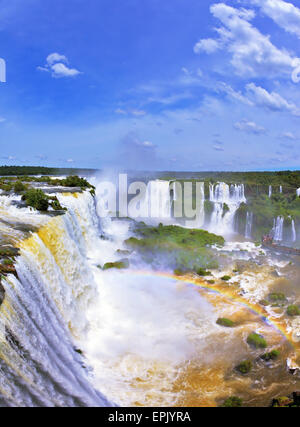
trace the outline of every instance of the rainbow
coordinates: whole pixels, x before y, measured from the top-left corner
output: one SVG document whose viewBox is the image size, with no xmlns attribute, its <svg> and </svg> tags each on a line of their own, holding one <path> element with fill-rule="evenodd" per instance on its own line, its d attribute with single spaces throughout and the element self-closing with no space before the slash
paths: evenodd
<svg viewBox="0 0 300 427">
<path fill-rule="evenodd" d="M 169 272 L 146 270 L 128 270 L 121 274 L 129 274 L 146 277 L 155 278 L 159 277 L 163 279 L 167 279 L 196 286 L 200 288 L 223 296 L 230 300 L 236 302 L 247 309 L 252 313 L 258 315 L 268 326 L 272 327 L 282 336 L 287 340 L 295 352 L 300 353 L 300 343 L 295 343 L 292 337 L 292 333 L 287 331 L 286 326 L 280 323 L 278 319 L 274 318 L 262 307 L 258 304 L 249 302 L 249 301 L 241 296 L 230 287 L 228 289 L 224 289 L 221 285 L 215 284 L 210 284 L 203 279 L 189 275 L 178 276 Z"/>
</svg>

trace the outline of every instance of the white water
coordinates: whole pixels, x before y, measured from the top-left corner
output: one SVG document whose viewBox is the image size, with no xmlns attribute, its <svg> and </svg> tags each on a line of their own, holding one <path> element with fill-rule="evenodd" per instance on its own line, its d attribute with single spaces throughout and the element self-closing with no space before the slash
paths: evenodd
<svg viewBox="0 0 300 427">
<path fill-rule="evenodd" d="M 246 222 L 245 237 L 247 239 L 251 239 L 252 228 L 253 222 L 253 212 L 247 212 L 246 218 Z"/>
<path fill-rule="evenodd" d="M 273 233 L 275 242 L 276 241 L 282 241 L 283 239 L 283 231 L 284 219 L 282 216 L 278 216 L 275 220 L 274 218 Z"/>
<path fill-rule="evenodd" d="M 291 224 L 292 230 L 292 240 L 294 243 L 297 239 L 297 235 L 295 227 L 295 223 L 293 219 L 292 220 Z"/>
<path fill-rule="evenodd" d="M 270 184 L 269 189 L 269 198 L 271 198 L 272 194 L 272 187 Z"/>
<path fill-rule="evenodd" d="M 242 202 L 246 203 L 246 200 L 244 192 L 244 184 L 237 185 L 237 184 L 229 186 L 228 184 L 224 183 L 219 183 L 214 185 L 210 184 L 209 190 L 210 194 L 210 201 L 214 203 L 214 209 L 211 218 L 209 226 L 209 230 L 215 233 L 224 235 L 229 234 L 234 232 L 234 218 L 237 210 Z M 229 209 L 226 213 L 224 209 L 225 203 Z"/>
<path fill-rule="evenodd" d="M 159 219 L 171 219 L 171 204 L 170 185 L 170 181 L 158 180 L 148 182 L 146 196 L 145 201 L 146 207 L 146 211 L 149 217 Z"/>
<path fill-rule="evenodd" d="M 165 405 L 174 403 L 177 394 L 171 390 L 178 374 L 178 364 L 188 361 L 192 354 L 205 353 L 206 335 L 219 331 L 215 324 L 216 316 L 212 308 L 195 290 L 171 280 L 118 272 L 114 270 L 103 271 L 96 266 L 119 258 L 116 249 L 123 249 L 123 241 L 128 235 L 128 223 L 112 220 L 99 223 L 93 198 L 87 192 L 79 195 L 57 195 L 62 205 L 68 207 L 68 212 L 64 215 L 53 218 L 28 211 L 27 215 L 38 217 L 43 226 L 38 233 L 33 233 L 28 240 L 22 241 L 25 236 L 19 236 L 21 254 L 16 263 L 18 279 L 11 275 L 2 282 L 6 292 L 5 300 L 0 309 L 0 404 L 12 406 L 108 406 L 110 401 L 123 405 L 159 403 Z M 8 344 L 8 329 L 18 344 Z M 145 383 L 145 387 L 132 387 L 137 378 Z M 84 360 L 73 349 L 80 349 L 84 355 Z M 199 333 L 199 325 L 203 325 L 203 332 Z M 110 239 L 101 238 L 104 232 Z"/>
<path fill-rule="evenodd" d="M 78 354 L 73 350 L 77 336 L 84 333 L 88 325 L 84 315 L 84 309 L 94 296 L 96 291 L 94 281 L 87 264 L 88 245 L 92 238 L 91 233 L 87 231 L 91 224 L 91 215 L 86 215 L 85 231 L 82 229 L 75 212 L 71 209 L 66 215 L 49 220 L 45 215 L 23 211 L 24 215 L 29 214 L 33 218 L 45 221 L 46 217 L 49 227 L 43 233 L 35 234 L 27 241 L 21 244 L 21 254 L 16 263 L 18 279 L 11 275 L 2 281 L 5 291 L 5 299 L 0 310 L 0 365 L 0 388 L 3 405 L 12 406 L 100 406 L 109 404 L 105 398 L 91 386 L 88 371 L 83 366 Z M 82 202 L 87 214 L 91 196 L 85 193 Z M 15 337 L 9 343 L 8 335 Z M 7 212 L 14 211 L 12 206 Z"/>
</svg>

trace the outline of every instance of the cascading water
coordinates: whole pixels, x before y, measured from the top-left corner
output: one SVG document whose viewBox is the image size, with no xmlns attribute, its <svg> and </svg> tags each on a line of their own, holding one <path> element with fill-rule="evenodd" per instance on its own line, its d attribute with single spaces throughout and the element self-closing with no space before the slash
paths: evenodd
<svg viewBox="0 0 300 427">
<path fill-rule="evenodd" d="M 77 339 L 84 334 L 87 328 L 87 321 L 85 317 L 85 310 L 96 294 L 96 286 L 87 261 L 89 250 L 97 233 L 92 198 L 88 192 L 78 196 L 81 201 L 76 203 L 78 211 L 72 209 L 76 195 L 58 196 L 64 205 L 69 198 L 68 214 L 50 219 L 44 215 L 34 214 L 47 222 L 39 231 L 19 243 L 21 253 L 16 262 L 17 278 L 10 274 L 2 282 L 5 292 L 5 298 L 0 310 L 0 366 L 0 388 L 2 404 L 9 406 L 105 406 L 110 403 L 91 386 L 88 370 L 83 366 L 81 358 L 74 348 Z M 26 210 L 19 210 L 19 217 L 24 213 L 29 214 Z"/>
<path fill-rule="evenodd" d="M 245 234 L 245 238 L 250 239 L 251 239 L 252 228 L 253 222 L 253 212 L 247 212 L 246 219 L 246 225 Z"/>
<path fill-rule="evenodd" d="M 149 217 L 154 218 L 171 219 L 171 204 L 170 185 L 169 181 L 160 180 L 149 181 L 146 194 L 145 202 Z"/>
<path fill-rule="evenodd" d="M 294 243 L 297 239 L 297 235 L 295 226 L 295 222 L 292 218 L 291 224 L 292 230 L 292 240 Z"/>
<path fill-rule="evenodd" d="M 272 230 L 275 242 L 276 241 L 282 241 L 283 239 L 283 231 L 284 219 L 282 216 L 278 216 L 274 221 L 273 229 Z"/>
<path fill-rule="evenodd" d="M 272 187 L 270 184 L 269 189 L 269 194 L 268 195 L 270 199 L 272 195 Z"/>
<path fill-rule="evenodd" d="M 241 203 L 246 203 L 246 200 L 244 192 L 244 184 L 239 184 L 229 185 L 225 183 L 219 183 L 214 185 L 210 183 L 209 190 L 210 196 L 210 200 L 214 205 L 214 210 L 213 210 L 209 226 L 210 230 L 218 234 L 228 234 L 234 232 L 234 220 L 235 214 Z"/>
</svg>

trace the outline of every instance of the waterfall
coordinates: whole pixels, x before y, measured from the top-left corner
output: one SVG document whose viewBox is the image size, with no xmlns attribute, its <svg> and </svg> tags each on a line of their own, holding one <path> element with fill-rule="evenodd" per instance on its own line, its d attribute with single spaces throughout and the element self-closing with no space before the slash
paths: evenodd
<svg viewBox="0 0 300 427">
<path fill-rule="evenodd" d="M 31 218 L 41 218 L 45 225 L 26 239 L 19 242 L 20 254 L 16 262 L 17 277 L 11 274 L 1 281 L 5 291 L 5 298 L 0 308 L 0 404 L 7 406 L 105 406 L 110 404 L 91 384 L 89 372 L 83 365 L 81 357 L 75 350 L 82 336 L 87 332 L 88 324 L 85 313 L 98 291 L 87 260 L 92 253 L 92 247 L 98 234 L 98 225 L 92 196 L 88 192 L 80 195 L 58 196 L 62 204 L 68 207 L 68 211 L 65 215 L 52 218 L 21 209 L 19 216 L 31 215 Z"/>
<path fill-rule="evenodd" d="M 271 198 L 272 194 L 272 187 L 270 184 L 269 189 L 269 198 Z"/>
<path fill-rule="evenodd" d="M 299 187 L 296 191 L 297 196 L 300 197 L 300 189 Z"/>
<path fill-rule="evenodd" d="M 274 221 L 273 229 L 272 230 L 275 242 L 276 241 L 282 241 L 283 239 L 283 231 L 284 219 L 282 216 L 278 216 Z"/>
<path fill-rule="evenodd" d="M 292 219 L 291 223 L 292 229 L 292 240 L 294 243 L 297 239 L 297 236 L 295 227 L 295 223 L 293 219 Z"/>
<path fill-rule="evenodd" d="M 281 185 L 279 190 L 281 194 L 283 191 L 283 189 Z"/>
<path fill-rule="evenodd" d="M 153 218 L 162 219 L 171 219 L 171 204 L 170 185 L 170 181 L 158 180 L 154 181 L 149 181 L 147 188 L 145 200 L 146 208 L 148 212 L 149 217 Z"/>
<path fill-rule="evenodd" d="M 252 228 L 253 222 L 253 212 L 247 212 L 246 219 L 246 225 L 245 234 L 245 238 L 250 239 L 251 239 Z"/>
<path fill-rule="evenodd" d="M 225 183 L 219 183 L 214 185 L 210 183 L 209 190 L 210 196 L 210 200 L 214 205 L 214 209 L 211 218 L 209 228 L 213 232 L 221 234 L 232 233 L 234 226 L 234 220 L 235 214 L 241 203 L 246 203 L 246 200 L 244 192 L 244 185 L 242 184 L 239 185 L 235 184 L 229 185 Z"/>
</svg>

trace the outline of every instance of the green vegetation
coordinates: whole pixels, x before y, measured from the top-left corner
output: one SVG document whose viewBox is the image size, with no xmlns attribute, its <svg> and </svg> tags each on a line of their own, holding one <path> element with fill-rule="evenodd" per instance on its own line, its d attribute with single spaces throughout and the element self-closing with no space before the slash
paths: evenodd
<svg viewBox="0 0 300 427">
<path fill-rule="evenodd" d="M 225 216 L 227 212 L 229 212 L 230 209 L 229 208 L 227 204 L 225 203 L 223 203 L 223 211 L 222 216 L 224 217 Z"/>
<path fill-rule="evenodd" d="M 250 360 L 246 360 L 240 363 L 240 364 L 236 366 L 236 370 L 242 374 L 248 374 L 252 369 L 252 362 Z"/>
<path fill-rule="evenodd" d="M 0 166 L 0 176 L 24 176 L 29 175 L 27 176 L 34 175 L 68 175 L 77 174 L 83 171 L 78 169 L 59 168 L 55 168 L 35 166 Z M 95 171 L 91 169 L 88 169 L 83 172 L 90 173 Z"/>
<path fill-rule="evenodd" d="M 2 260 L 2 265 L 8 266 L 13 265 L 14 261 L 11 259 L 7 258 L 7 259 Z"/>
<path fill-rule="evenodd" d="M 223 237 L 212 234 L 204 230 L 192 229 L 188 229 L 177 226 L 168 226 L 148 227 L 144 224 L 138 223 L 135 230 L 136 236 L 129 239 L 124 243 L 131 249 L 138 251 L 146 262 L 158 265 L 164 258 L 164 263 L 169 265 L 184 272 L 191 271 L 204 273 L 207 268 L 217 268 L 218 264 L 215 255 L 210 246 L 216 244 L 223 245 L 224 241 Z"/>
<path fill-rule="evenodd" d="M 227 398 L 224 402 L 222 406 L 223 407 L 242 407 L 243 402 L 242 399 L 236 396 L 232 396 L 232 397 Z"/>
<path fill-rule="evenodd" d="M 198 274 L 196 275 L 203 276 L 210 276 L 212 275 L 210 271 L 207 271 L 207 270 L 203 268 L 198 268 L 200 269 L 197 269 L 196 273 Z"/>
<path fill-rule="evenodd" d="M 300 314 L 300 308 L 296 305 L 289 305 L 287 308 L 287 314 L 290 316 L 299 316 Z"/>
<path fill-rule="evenodd" d="M 262 360 L 263 359 L 265 361 L 275 360 L 279 357 L 280 353 L 278 350 L 273 350 L 270 352 L 268 352 L 260 356 Z"/>
<path fill-rule="evenodd" d="M 286 299 L 285 295 L 282 293 L 271 293 L 270 295 L 269 293 L 268 299 L 272 302 L 285 301 Z"/>
<path fill-rule="evenodd" d="M 235 325 L 235 323 L 231 320 L 227 318 L 218 318 L 216 322 L 218 325 L 226 327 L 234 327 Z"/>
<path fill-rule="evenodd" d="M 125 269 L 129 267 L 129 261 L 124 259 L 124 260 L 113 262 L 109 262 L 104 264 L 103 269 L 103 270 L 114 269 L 112 268 L 119 269 Z"/>
<path fill-rule="evenodd" d="M 227 275 L 225 275 L 221 277 L 221 280 L 226 281 L 227 281 L 231 280 L 231 276 Z"/>
<path fill-rule="evenodd" d="M 40 211 L 47 211 L 49 206 L 49 202 L 48 198 L 42 190 L 33 188 L 29 190 L 23 195 L 22 199 L 26 202 L 27 206 L 30 206 Z"/>
<path fill-rule="evenodd" d="M 256 333 L 252 333 L 248 336 L 247 341 L 247 343 L 251 346 L 258 349 L 259 348 L 265 348 L 267 347 L 267 343 L 265 339 L 260 335 Z"/>
<path fill-rule="evenodd" d="M 24 192 L 27 188 L 26 184 L 25 186 L 21 181 L 16 181 L 14 185 L 14 191 L 15 193 L 19 193 Z"/>
</svg>

